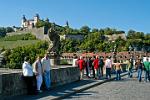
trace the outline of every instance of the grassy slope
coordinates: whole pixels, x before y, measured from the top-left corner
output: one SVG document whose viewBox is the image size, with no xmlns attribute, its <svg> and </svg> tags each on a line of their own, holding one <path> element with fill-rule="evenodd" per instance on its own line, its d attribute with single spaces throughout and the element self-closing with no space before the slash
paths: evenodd
<svg viewBox="0 0 150 100">
<path fill-rule="evenodd" d="M 0 48 L 4 48 L 3 47 L 6 49 L 10 48 L 11 49 L 19 46 L 23 46 L 31 44 L 34 44 L 40 41 L 41 40 L 20 40 L 16 41 L 0 41 Z"/>
</svg>

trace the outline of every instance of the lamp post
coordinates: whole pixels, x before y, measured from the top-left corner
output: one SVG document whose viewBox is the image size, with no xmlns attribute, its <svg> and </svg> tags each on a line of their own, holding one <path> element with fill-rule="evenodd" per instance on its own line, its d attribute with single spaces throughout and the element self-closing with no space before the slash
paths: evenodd
<svg viewBox="0 0 150 100">
<path fill-rule="evenodd" d="M 133 64 L 134 60 L 133 62 L 133 56 L 134 56 L 132 52 L 133 49 L 134 51 L 134 49 L 131 44 L 129 47 L 130 60 L 131 65 L 130 66 L 129 73 L 129 77 L 132 78 L 133 74 L 134 62 Z"/>
<path fill-rule="evenodd" d="M 116 58 L 117 50 L 117 45 L 115 43 L 111 51 L 112 52 L 113 52 L 112 56 L 112 60 L 115 64 L 117 60 Z M 114 41 L 113 42 L 114 44 Z"/>
<path fill-rule="evenodd" d="M 115 64 L 117 60 L 116 58 L 117 50 L 117 45 L 115 43 L 114 48 L 114 60 Z"/>
<path fill-rule="evenodd" d="M 130 44 L 129 49 L 130 59 L 134 60 L 133 59 L 133 53 L 132 52 L 133 48 Z"/>
</svg>

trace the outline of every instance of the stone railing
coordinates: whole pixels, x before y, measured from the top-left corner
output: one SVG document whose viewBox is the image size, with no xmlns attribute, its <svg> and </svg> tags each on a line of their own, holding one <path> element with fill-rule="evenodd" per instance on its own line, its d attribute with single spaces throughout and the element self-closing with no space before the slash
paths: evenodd
<svg viewBox="0 0 150 100">
<path fill-rule="evenodd" d="M 3 71 L 1 69 L 0 74 L 0 98 L 6 98 L 8 96 L 13 96 L 17 95 L 26 94 L 27 90 L 26 92 L 26 86 L 21 76 L 22 74 L 22 72 L 20 71 L 7 71 L 9 70 Z M 76 81 L 78 81 L 80 76 L 79 71 L 80 70 L 76 67 L 63 67 L 59 68 L 53 68 L 51 71 L 52 88 L 58 86 L 62 85 Z"/>
</svg>

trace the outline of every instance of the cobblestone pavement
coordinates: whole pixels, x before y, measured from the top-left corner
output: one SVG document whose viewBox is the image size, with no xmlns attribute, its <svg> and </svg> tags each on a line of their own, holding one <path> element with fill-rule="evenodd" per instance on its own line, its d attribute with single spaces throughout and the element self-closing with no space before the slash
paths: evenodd
<svg viewBox="0 0 150 100">
<path fill-rule="evenodd" d="M 128 76 L 124 76 L 121 81 L 115 81 L 107 82 L 103 84 L 87 90 L 80 93 L 78 93 L 67 98 L 64 100 L 150 100 L 150 82 L 147 82 L 147 83 L 143 81 L 142 82 L 138 82 L 136 78 L 135 79 L 136 75 L 134 73 L 134 78 L 130 79 L 126 77 Z"/>
</svg>

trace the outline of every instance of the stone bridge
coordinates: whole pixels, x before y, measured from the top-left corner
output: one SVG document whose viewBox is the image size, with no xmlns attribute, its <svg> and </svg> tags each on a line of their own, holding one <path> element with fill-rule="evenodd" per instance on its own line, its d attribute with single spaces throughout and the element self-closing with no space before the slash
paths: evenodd
<svg viewBox="0 0 150 100">
<path fill-rule="evenodd" d="M 57 87 L 49 91 L 46 91 L 38 95 L 30 96 L 24 95 L 8 98 L 8 100 L 13 100 L 11 99 L 18 100 L 61 100 L 59 99 L 68 100 L 149 100 L 150 96 L 149 94 L 150 92 L 150 84 L 149 82 L 145 83 L 143 79 L 142 82 L 138 82 L 137 77 L 136 79 L 137 73 L 136 71 L 133 75 L 133 78 L 128 78 L 126 72 L 121 74 L 122 78 L 123 79 L 119 81 L 115 81 L 115 76 L 112 76 L 112 78 L 108 80 L 104 79 L 100 80 L 86 79 L 68 84 L 64 85 L 60 87 Z M 143 75 L 144 77 L 144 74 Z"/>
</svg>

